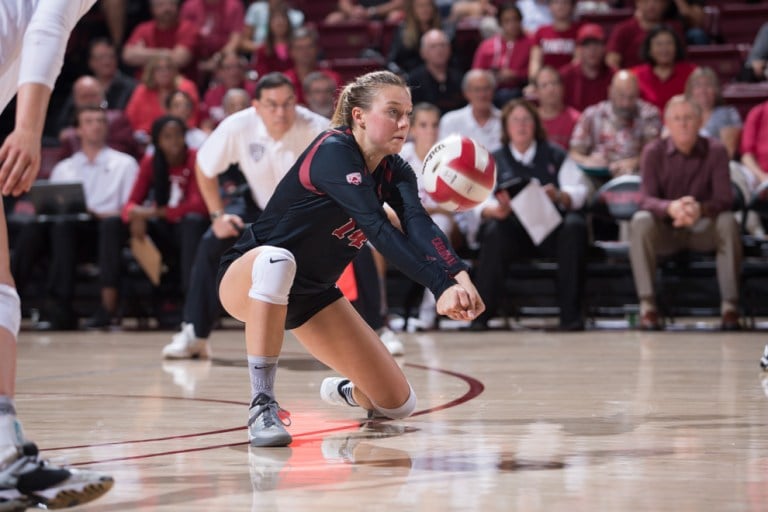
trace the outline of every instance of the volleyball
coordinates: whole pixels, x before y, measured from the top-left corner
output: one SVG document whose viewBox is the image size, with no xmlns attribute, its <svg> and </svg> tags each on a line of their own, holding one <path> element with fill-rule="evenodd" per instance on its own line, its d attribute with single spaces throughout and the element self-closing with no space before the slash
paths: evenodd
<svg viewBox="0 0 768 512">
<path fill-rule="evenodd" d="M 487 149 L 470 138 L 458 135 L 451 135 L 436 143 L 430 150 L 425 158 L 422 173 L 422 184 L 428 195 L 443 209 L 456 212 L 469 210 L 486 200 L 494 189 L 496 180 L 496 165 L 494 159 Z"/>
</svg>

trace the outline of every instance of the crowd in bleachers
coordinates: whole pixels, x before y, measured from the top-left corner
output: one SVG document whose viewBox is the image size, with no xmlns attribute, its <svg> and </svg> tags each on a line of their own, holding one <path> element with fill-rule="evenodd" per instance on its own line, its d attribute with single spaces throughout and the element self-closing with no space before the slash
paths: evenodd
<svg viewBox="0 0 768 512">
<path fill-rule="evenodd" d="M 523 256 L 545 255 L 569 264 L 562 273 L 561 328 L 584 329 L 584 306 L 578 299 L 584 282 L 580 253 L 590 239 L 627 239 L 624 226 L 593 222 L 582 214 L 591 194 L 615 177 L 641 174 L 644 148 L 664 135 L 663 118 L 668 100 L 683 94 L 702 112 L 702 135 L 721 141 L 731 161 L 731 175 L 748 199 L 768 178 L 768 2 L 729 2 L 709 0 L 519 0 L 515 2 L 484 0 L 150 0 L 143 2 L 113 0 L 98 3 L 75 29 L 47 122 L 41 179 L 60 179 L 64 169 L 77 165 L 132 179 L 131 187 L 112 187 L 71 170 L 67 177 L 84 180 L 89 211 L 100 220 L 121 218 L 121 245 L 148 233 L 162 254 L 181 297 L 186 288 L 194 247 L 209 223 L 206 208 L 195 183 L 195 152 L 226 115 L 246 107 L 260 77 L 275 71 L 283 72 L 295 86 L 297 103 L 330 118 L 336 93 L 347 80 L 367 71 L 386 68 L 405 77 L 411 87 L 416 113 L 412 140 L 406 149 L 408 161 L 418 167 L 433 141 L 456 132 L 473 138 L 498 156 L 504 166 L 533 165 L 542 157 L 567 175 L 577 168 L 580 179 L 554 177 L 547 192 L 567 220 L 568 243 L 533 244 Z M 37 222 L 24 199 L 5 205 L 13 209 L 11 239 L 22 298 L 29 298 L 28 282 L 37 268 L 46 274 L 44 319 L 51 328 L 77 328 L 74 302 L 77 250 L 99 227 L 74 235 L 72 229 L 28 228 Z M 493 219 L 502 219 L 496 203 L 456 217 L 430 209 L 441 228 L 487 263 L 481 281 L 488 289 L 504 278 L 494 267 L 505 263 L 488 250 L 513 257 L 506 241 L 490 235 Z M 86 324 L 95 328 L 113 325 L 120 316 L 120 269 L 114 269 L 115 241 L 98 258 L 85 254 L 100 268 L 100 306 Z M 518 148 L 512 143 L 523 135 L 515 132 L 528 115 L 539 130 Z M 424 297 L 422 326 L 434 326 L 433 298 Z M 763 233 L 760 219 L 753 215 L 745 228 L 760 237 Z M 54 248 L 72 236 L 72 250 L 64 256 Z M 520 232 L 508 239 L 518 244 L 528 236 Z M 106 147 L 121 153 L 119 158 L 104 152 Z M 104 111 L 104 117 L 93 114 L 94 105 Z M 552 151 L 541 156 L 544 143 Z"/>
</svg>

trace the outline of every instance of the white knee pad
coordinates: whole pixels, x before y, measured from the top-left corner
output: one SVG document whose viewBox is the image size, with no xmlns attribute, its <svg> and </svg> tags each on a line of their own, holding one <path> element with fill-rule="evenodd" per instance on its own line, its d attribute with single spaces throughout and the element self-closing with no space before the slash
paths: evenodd
<svg viewBox="0 0 768 512">
<path fill-rule="evenodd" d="M 252 266 L 252 283 L 248 294 L 251 298 L 278 305 L 287 305 L 289 293 L 296 273 L 296 263 L 293 254 L 286 249 L 270 246 L 263 246 Z"/>
<path fill-rule="evenodd" d="M 12 333 L 14 337 L 18 337 L 21 322 L 20 299 L 16 289 L 11 286 L 4 284 L 0 284 L 0 326 L 6 329 Z"/>
<path fill-rule="evenodd" d="M 400 406 L 393 409 L 389 409 L 382 407 L 377 404 L 372 402 L 377 412 L 391 419 L 402 419 L 408 417 L 415 411 L 417 403 L 417 399 L 414 391 L 409 383 L 410 392 L 407 400 Z"/>
</svg>

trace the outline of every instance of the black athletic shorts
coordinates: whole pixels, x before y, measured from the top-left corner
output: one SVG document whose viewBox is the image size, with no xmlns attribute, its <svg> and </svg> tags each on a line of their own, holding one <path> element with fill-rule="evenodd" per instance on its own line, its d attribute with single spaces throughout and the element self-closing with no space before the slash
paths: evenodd
<svg viewBox="0 0 768 512">
<path fill-rule="evenodd" d="M 342 292 L 335 285 L 325 290 L 320 292 L 309 294 L 290 294 L 289 299 L 287 315 L 285 325 L 285 330 L 291 330 L 300 327 L 317 313 L 343 296 Z M 217 277 L 217 291 L 225 273 L 233 261 L 241 256 L 238 252 L 230 250 L 225 253 L 222 258 L 220 264 Z"/>
</svg>

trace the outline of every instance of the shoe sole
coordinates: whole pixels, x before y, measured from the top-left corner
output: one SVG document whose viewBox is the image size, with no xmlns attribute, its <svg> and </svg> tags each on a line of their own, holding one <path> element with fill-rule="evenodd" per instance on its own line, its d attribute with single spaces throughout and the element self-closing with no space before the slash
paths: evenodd
<svg viewBox="0 0 768 512">
<path fill-rule="evenodd" d="M 260 438 L 250 438 L 249 442 L 251 447 L 284 447 L 289 445 L 292 441 L 292 436 L 286 433 L 285 435 L 274 436 L 270 438 L 258 439 Z"/>
<path fill-rule="evenodd" d="M 321 384 L 320 395 L 321 399 L 327 404 L 337 406 L 345 406 L 349 407 L 349 405 L 345 399 L 341 396 L 338 390 L 339 383 L 344 379 L 333 377 L 328 377 L 323 380 Z"/>
<path fill-rule="evenodd" d="M 53 489 L 48 489 L 30 497 L 38 505 L 43 505 L 48 509 L 60 509 L 72 507 L 90 502 L 106 494 L 114 486 L 114 480 L 110 477 L 103 477 L 97 482 L 83 484 L 80 489 L 65 488 L 57 490 Z M 51 497 L 45 496 L 50 491 L 57 491 Z"/>
</svg>

